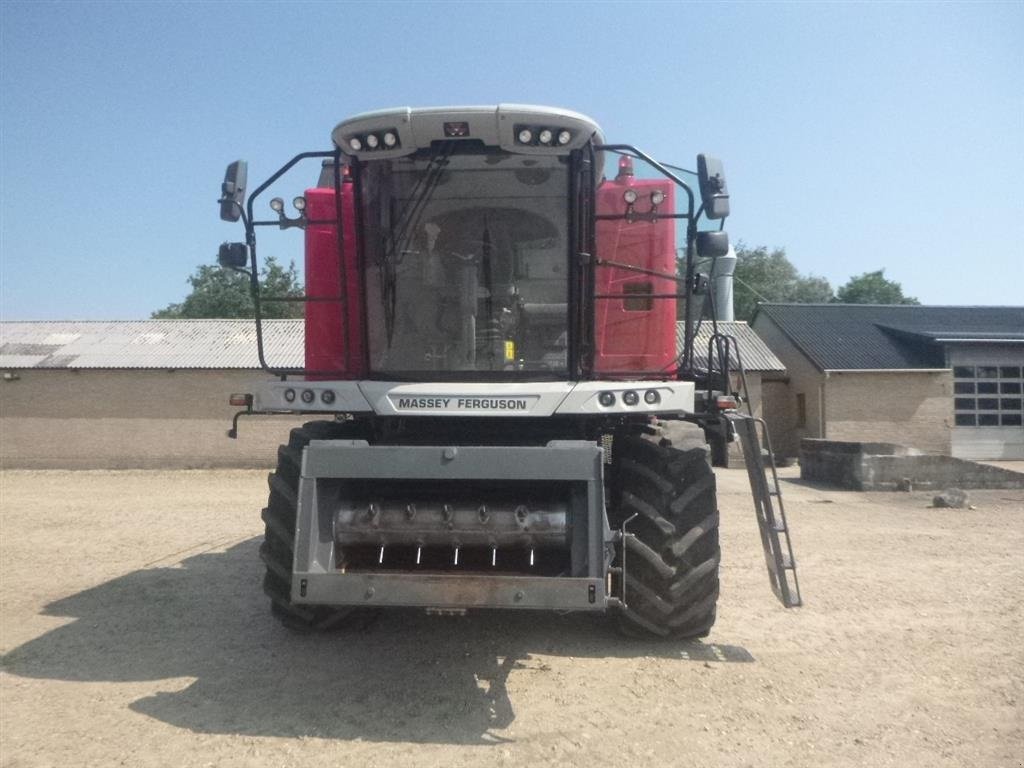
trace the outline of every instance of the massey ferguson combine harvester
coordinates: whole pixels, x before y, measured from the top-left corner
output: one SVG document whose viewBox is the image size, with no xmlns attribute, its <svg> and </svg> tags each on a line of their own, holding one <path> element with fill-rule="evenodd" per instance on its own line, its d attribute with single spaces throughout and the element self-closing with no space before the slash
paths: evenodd
<svg viewBox="0 0 1024 768">
<path fill-rule="evenodd" d="M 786 607 L 801 602 L 773 464 L 765 465 L 758 420 L 738 412 L 733 390 L 743 391 L 742 371 L 729 371 L 735 340 L 715 332 L 707 351 L 693 348 L 697 325 L 714 322 L 707 276 L 729 245 L 720 224 L 729 211 L 721 163 L 701 154 L 696 175 L 657 162 L 633 146 L 605 144 L 599 126 L 581 114 L 543 107 L 503 106 L 389 110 L 359 115 L 336 126 L 331 151 L 300 153 L 245 199 L 246 163 L 230 164 L 222 189 L 221 218 L 244 223 L 247 242 L 222 244 L 218 260 L 252 278 L 260 363 L 277 378 L 231 400 L 250 414 L 315 413 L 320 419 L 293 430 L 271 478 L 264 545 L 265 587 L 275 615 L 292 628 L 328 628 L 357 606 L 417 606 L 434 609 L 515 608 L 613 612 L 628 634 L 703 637 L 715 621 L 720 556 L 715 481 L 708 459 L 737 436 L 743 443 L 772 588 Z M 305 368 L 279 368 L 265 358 L 261 312 L 255 230 L 261 226 L 302 229 L 305 246 Z M 279 197 L 270 201 L 277 218 L 255 220 L 255 200 L 295 165 L 312 157 L 321 163 L 319 182 L 293 201 L 298 214 L 289 218 Z M 686 319 L 681 355 L 677 350 L 677 316 Z M 702 275 L 697 258 L 713 266 Z"/>
</svg>

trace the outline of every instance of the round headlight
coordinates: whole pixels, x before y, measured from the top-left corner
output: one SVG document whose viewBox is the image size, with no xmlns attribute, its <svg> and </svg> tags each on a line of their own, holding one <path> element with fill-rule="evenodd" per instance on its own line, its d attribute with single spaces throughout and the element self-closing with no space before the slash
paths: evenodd
<svg viewBox="0 0 1024 768">
<path fill-rule="evenodd" d="M 540 131 L 538 136 L 539 142 L 543 144 L 550 144 L 553 138 L 553 132 L 549 129 L 544 129 Z"/>
<path fill-rule="evenodd" d="M 313 402 L 315 398 L 315 393 L 309 389 L 304 389 L 301 394 L 301 398 L 304 403 L 309 404 Z"/>
<path fill-rule="evenodd" d="M 569 143 L 571 139 L 571 135 L 570 131 L 566 130 L 561 130 L 558 135 L 558 143 L 561 145 L 565 145 Z"/>
<path fill-rule="evenodd" d="M 518 134 L 518 141 L 523 144 L 528 144 L 532 142 L 533 136 L 532 131 L 528 129 L 521 129 Z"/>
<path fill-rule="evenodd" d="M 383 137 L 383 141 L 386 147 L 390 148 L 396 146 L 398 139 L 396 134 L 392 132 L 386 132 Z"/>
<path fill-rule="evenodd" d="M 635 203 L 637 199 L 637 192 L 632 189 L 627 189 L 623 194 L 623 198 L 627 204 L 631 205 Z"/>
<path fill-rule="evenodd" d="M 371 133 L 366 136 L 366 144 L 370 149 L 374 149 L 378 147 L 380 142 L 379 138 L 374 134 Z"/>
<path fill-rule="evenodd" d="M 284 391 L 283 395 L 286 402 L 290 403 L 294 402 L 296 397 L 296 393 L 294 389 L 289 388 Z"/>
<path fill-rule="evenodd" d="M 661 399 L 660 393 L 656 390 L 647 390 L 644 395 L 644 399 L 647 404 L 653 405 L 659 403 Z"/>
<path fill-rule="evenodd" d="M 301 212 L 305 210 L 306 206 L 306 199 L 302 196 L 298 196 L 293 199 L 293 205 L 296 210 Z"/>
<path fill-rule="evenodd" d="M 336 398 L 335 393 L 330 390 L 324 390 L 321 394 L 321 399 L 324 404 L 331 405 L 335 402 Z"/>
<path fill-rule="evenodd" d="M 600 392 L 598 399 L 600 405 L 606 407 L 610 407 L 614 405 L 616 400 L 614 392 Z"/>
<path fill-rule="evenodd" d="M 269 204 L 272 210 L 278 213 L 283 212 L 284 206 L 284 200 L 278 197 L 274 197 L 276 198 L 271 199 Z"/>
<path fill-rule="evenodd" d="M 352 150 L 356 151 L 360 151 L 363 147 L 361 140 L 357 137 L 352 137 L 349 141 L 349 145 Z"/>
<path fill-rule="evenodd" d="M 651 201 L 653 205 L 659 205 L 664 202 L 666 196 L 664 191 L 658 190 L 654 190 L 651 195 Z"/>
<path fill-rule="evenodd" d="M 639 402 L 639 395 L 636 391 L 630 390 L 625 392 L 624 392 L 622 396 L 624 404 L 628 406 L 636 406 Z"/>
</svg>

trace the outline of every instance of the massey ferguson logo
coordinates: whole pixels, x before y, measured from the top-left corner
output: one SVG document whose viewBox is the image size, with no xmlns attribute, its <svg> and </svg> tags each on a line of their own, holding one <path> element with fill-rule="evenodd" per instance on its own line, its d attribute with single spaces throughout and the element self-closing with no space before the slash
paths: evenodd
<svg viewBox="0 0 1024 768">
<path fill-rule="evenodd" d="M 397 402 L 397 410 L 433 410 L 456 411 L 525 411 L 529 409 L 529 400 L 521 398 L 445 397 L 398 397 Z"/>
</svg>

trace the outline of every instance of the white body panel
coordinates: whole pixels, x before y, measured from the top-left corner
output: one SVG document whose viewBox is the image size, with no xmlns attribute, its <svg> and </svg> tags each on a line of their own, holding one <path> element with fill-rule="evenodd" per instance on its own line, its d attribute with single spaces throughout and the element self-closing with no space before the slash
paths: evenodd
<svg viewBox="0 0 1024 768">
<path fill-rule="evenodd" d="M 364 381 L 274 381 L 261 383 L 253 389 L 254 410 L 259 412 L 372 413 L 383 416 L 530 417 L 576 414 L 690 413 L 694 406 L 694 383 L 667 381 L 615 381 L 496 383 L 451 383 L 429 382 L 406 383 L 368 380 Z M 614 403 L 606 407 L 599 402 L 600 393 L 614 393 Z M 635 405 L 627 405 L 623 395 L 634 391 L 639 398 Z M 649 390 L 657 392 L 658 402 L 648 403 L 644 397 Z M 333 402 L 325 402 L 323 393 L 333 393 Z M 311 393 L 311 402 L 303 401 L 303 394 Z M 285 396 L 289 391 L 295 394 L 291 401 Z"/>
</svg>

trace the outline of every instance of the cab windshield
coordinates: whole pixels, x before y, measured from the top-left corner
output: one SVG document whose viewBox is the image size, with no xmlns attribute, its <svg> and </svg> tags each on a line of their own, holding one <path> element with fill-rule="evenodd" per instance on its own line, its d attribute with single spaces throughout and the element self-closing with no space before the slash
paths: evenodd
<svg viewBox="0 0 1024 768">
<path fill-rule="evenodd" d="M 370 364 L 372 372 L 415 377 L 418 372 L 547 372 L 554 376 L 567 372 L 569 172 L 565 157 L 518 155 L 466 142 L 451 142 L 402 158 L 368 162 L 361 171 L 363 239 L 365 252 Z"/>
</svg>

